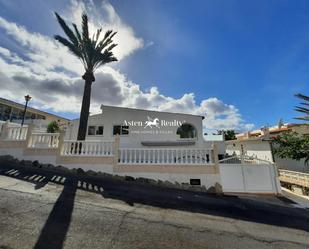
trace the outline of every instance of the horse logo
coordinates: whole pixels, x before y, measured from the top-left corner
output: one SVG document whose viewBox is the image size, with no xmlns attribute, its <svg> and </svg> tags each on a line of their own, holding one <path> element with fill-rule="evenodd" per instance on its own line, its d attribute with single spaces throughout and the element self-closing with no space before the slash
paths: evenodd
<svg viewBox="0 0 309 249">
<path fill-rule="evenodd" d="M 153 127 L 151 126 L 154 126 L 158 128 L 160 128 L 159 125 L 159 119 L 157 118 L 153 119 L 148 116 L 147 119 L 148 117 L 148 121 L 145 121 L 145 127 L 143 128 L 150 127 L 152 129 Z"/>
</svg>

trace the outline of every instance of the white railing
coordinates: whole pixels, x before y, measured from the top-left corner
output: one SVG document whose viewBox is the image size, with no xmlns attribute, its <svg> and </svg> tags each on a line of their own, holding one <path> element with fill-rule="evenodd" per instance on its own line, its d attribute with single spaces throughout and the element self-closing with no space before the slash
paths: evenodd
<svg viewBox="0 0 309 249">
<path fill-rule="evenodd" d="M 298 184 L 304 186 L 309 186 L 309 174 L 300 172 L 279 169 L 279 176 L 280 180 L 283 180 L 292 183 Z"/>
<path fill-rule="evenodd" d="M 273 164 L 269 161 L 260 159 L 244 155 L 243 156 L 239 155 L 235 156 L 233 156 L 231 157 L 225 158 L 219 161 L 219 163 L 226 164 L 253 164 L 257 165 L 268 164 Z"/>
<path fill-rule="evenodd" d="M 119 151 L 119 156 L 118 163 L 121 164 L 173 164 L 177 165 L 186 164 L 193 164 L 198 165 L 209 164 L 213 163 L 212 149 L 161 149 L 127 148 L 120 148 Z"/>
<path fill-rule="evenodd" d="M 63 147 L 62 150 L 62 155 L 73 156 L 113 156 L 113 148 L 114 142 L 112 141 L 89 141 L 85 140 L 87 141 L 64 141 Z"/>
<path fill-rule="evenodd" d="M 32 133 L 29 145 L 27 145 L 31 148 L 58 148 L 60 134 L 58 133 Z"/>
<path fill-rule="evenodd" d="M 27 133 L 28 127 L 26 126 L 20 127 L 22 126 L 8 126 L 7 129 L 7 134 L 6 139 L 9 140 L 26 140 Z"/>
</svg>

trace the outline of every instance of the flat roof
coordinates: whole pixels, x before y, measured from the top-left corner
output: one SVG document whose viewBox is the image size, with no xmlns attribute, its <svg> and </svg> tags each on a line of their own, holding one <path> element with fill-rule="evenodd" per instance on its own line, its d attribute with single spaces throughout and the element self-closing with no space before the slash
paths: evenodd
<svg viewBox="0 0 309 249">
<path fill-rule="evenodd" d="M 162 113 L 174 114 L 187 115 L 199 117 L 201 117 L 203 120 L 205 117 L 201 115 L 188 114 L 186 113 L 172 112 L 162 111 L 152 110 L 136 108 L 128 107 L 113 106 L 109 105 L 103 105 L 102 103 L 101 108 L 101 109 L 105 107 L 110 107 L 114 108 L 125 109 L 141 111 L 146 111 Z"/>
<path fill-rule="evenodd" d="M 57 118 L 65 120 L 70 121 L 70 119 L 65 118 L 58 115 L 57 115 L 43 111 L 39 110 L 40 109 L 33 108 L 28 106 L 26 110 L 33 111 L 40 113 L 44 115 L 48 115 L 53 116 Z M 22 109 L 24 109 L 24 105 L 11 100 L 10 100 L 0 97 L 0 102 L 4 104 L 13 105 L 14 105 Z"/>
</svg>

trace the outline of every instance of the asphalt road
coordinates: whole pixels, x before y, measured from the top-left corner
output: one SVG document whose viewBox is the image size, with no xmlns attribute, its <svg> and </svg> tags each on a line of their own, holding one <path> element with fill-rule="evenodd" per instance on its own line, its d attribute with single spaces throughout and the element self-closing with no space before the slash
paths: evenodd
<svg viewBox="0 0 309 249">
<path fill-rule="evenodd" d="M 78 177 L 32 170 L 0 165 L 0 249 L 52 249 L 69 248 L 76 249 L 115 248 L 175 248 L 179 249 L 202 248 L 256 248 L 260 249 L 267 248 L 309 248 L 309 210 L 296 208 L 287 202 L 272 197 L 258 198 L 243 198 L 211 195 L 144 185 L 107 179 L 99 181 Z"/>
</svg>

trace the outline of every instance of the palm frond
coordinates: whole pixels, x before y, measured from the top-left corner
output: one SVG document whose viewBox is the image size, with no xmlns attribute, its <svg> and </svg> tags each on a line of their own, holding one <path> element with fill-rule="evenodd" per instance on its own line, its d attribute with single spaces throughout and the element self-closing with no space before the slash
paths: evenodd
<svg viewBox="0 0 309 249">
<path fill-rule="evenodd" d="M 81 53 L 75 45 L 66 39 L 58 35 L 55 35 L 54 38 L 69 49 L 73 54 L 79 57 L 81 57 Z"/>
<path fill-rule="evenodd" d="M 295 109 L 296 111 L 304 113 L 309 115 L 309 109 L 301 107 L 296 107 Z"/>
<path fill-rule="evenodd" d="M 95 48 L 96 47 L 99 40 L 100 35 L 102 31 L 102 28 L 99 29 L 98 28 L 96 34 L 93 34 L 93 40 L 92 38 L 93 42 L 93 47 Z"/>
<path fill-rule="evenodd" d="M 105 35 L 102 41 L 98 43 L 97 48 L 96 46 L 96 50 L 100 51 L 100 52 L 107 46 L 113 42 L 113 39 L 112 41 L 113 36 L 117 34 L 117 32 L 114 32 L 110 30 L 108 30 L 105 34 Z"/>
<path fill-rule="evenodd" d="M 309 116 L 305 116 L 301 117 L 296 117 L 295 119 L 307 121 L 309 121 Z"/>
<path fill-rule="evenodd" d="M 307 101 L 309 101 L 309 97 L 305 95 L 298 93 L 299 94 L 295 94 L 295 96 L 301 99 L 303 99 Z"/>
<path fill-rule="evenodd" d="M 78 44 L 78 42 L 77 38 L 74 33 L 67 25 L 65 21 L 59 16 L 57 12 L 55 12 L 56 17 L 58 21 L 58 22 L 62 28 L 65 33 L 73 44 Z"/>
<path fill-rule="evenodd" d="M 298 117 L 295 119 L 309 121 L 309 109 L 303 106 L 308 106 L 309 106 L 309 97 L 305 95 L 298 93 L 299 94 L 295 94 L 295 96 L 301 99 L 306 101 L 307 102 L 302 102 L 300 103 L 302 106 L 296 106 L 294 110 L 296 110 L 298 112 L 304 113 L 308 115 L 306 116 Z"/>
<path fill-rule="evenodd" d="M 77 38 L 80 44 L 82 42 L 82 38 L 78 29 L 76 25 L 76 24 L 73 23 L 72 25 L 73 25 L 75 32 Z"/>
<path fill-rule="evenodd" d="M 84 41 L 89 40 L 89 36 L 88 23 L 88 18 L 86 14 L 84 12 L 82 15 L 82 33 L 83 39 Z"/>
<path fill-rule="evenodd" d="M 63 29 L 67 35 L 68 39 L 58 35 L 55 36 L 55 39 L 65 46 L 75 55 L 81 60 L 83 64 L 86 71 L 93 73 L 96 68 L 105 64 L 113 61 L 117 61 L 117 59 L 112 52 L 113 48 L 115 48 L 118 44 L 114 44 L 112 39 L 117 32 L 110 30 L 106 31 L 102 39 L 100 40 L 102 28 L 98 29 L 92 36 L 90 40 L 88 26 L 88 19 L 87 15 L 83 12 L 82 19 L 82 26 L 81 33 L 73 22 L 73 31 L 69 28 L 61 17 L 56 13 L 55 13 L 60 24 Z"/>
<path fill-rule="evenodd" d="M 112 49 L 118 45 L 119 44 L 113 44 L 111 45 L 105 50 L 110 51 L 112 50 Z"/>
</svg>

